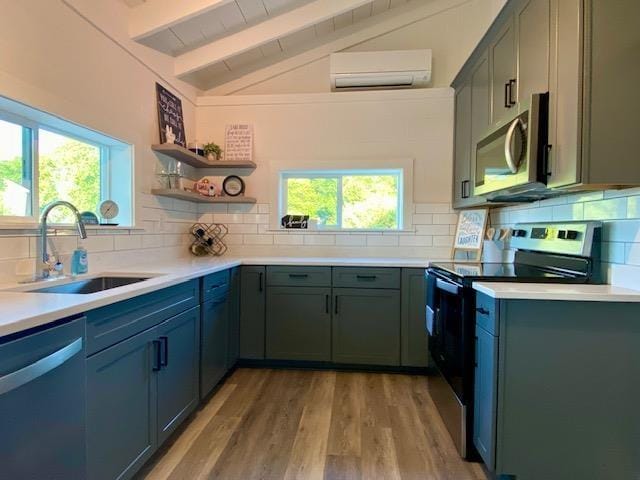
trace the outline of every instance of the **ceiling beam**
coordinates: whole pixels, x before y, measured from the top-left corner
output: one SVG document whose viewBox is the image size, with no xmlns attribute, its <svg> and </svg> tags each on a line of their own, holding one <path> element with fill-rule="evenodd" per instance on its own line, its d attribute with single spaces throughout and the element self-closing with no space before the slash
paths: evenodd
<svg viewBox="0 0 640 480">
<path fill-rule="evenodd" d="M 370 2 L 372 0 L 316 0 L 314 1 L 245 29 L 178 56 L 175 60 L 175 74 L 179 77 L 197 71 L 278 39 L 297 32 L 340 14 L 344 13 Z"/>
<path fill-rule="evenodd" d="M 199 102 L 207 96 L 216 96 L 231 95 L 243 89 L 278 76 L 323 58 L 334 52 L 340 51 L 393 31 L 468 3 L 470 0 L 433 0 L 427 3 L 411 1 L 404 5 L 366 19 L 351 26 L 321 38 L 314 44 L 307 45 L 308 49 L 301 52 L 284 53 L 279 57 L 271 58 L 269 63 L 257 70 L 245 72 L 240 71 L 220 77 L 218 84 L 207 91 L 204 97 L 199 97 Z"/>
<path fill-rule="evenodd" d="M 130 10 L 129 27 L 129 33 L 131 38 L 135 40 L 139 40 L 154 34 L 162 30 L 187 20 L 196 16 L 235 1 L 233 0 L 150 0 L 135 7 Z"/>
</svg>

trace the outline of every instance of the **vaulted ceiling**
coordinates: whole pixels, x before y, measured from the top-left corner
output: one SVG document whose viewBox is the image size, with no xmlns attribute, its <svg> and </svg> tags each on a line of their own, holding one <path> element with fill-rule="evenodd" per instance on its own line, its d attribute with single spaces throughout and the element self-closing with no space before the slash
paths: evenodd
<svg viewBox="0 0 640 480">
<path fill-rule="evenodd" d="M 129 7 L 129 32 L 131 37 L 139 43 L 173 57 L 176 76 L 203 90 L 209 89 L 240 76 L 325 44 L 388 20 L 397 14 L 409 19 L 411 10 L 425 5 L 430 0 L 171 0 L 123 0 Z M 380 31 L 374 29 L 372 35 Z"/>
</svg>

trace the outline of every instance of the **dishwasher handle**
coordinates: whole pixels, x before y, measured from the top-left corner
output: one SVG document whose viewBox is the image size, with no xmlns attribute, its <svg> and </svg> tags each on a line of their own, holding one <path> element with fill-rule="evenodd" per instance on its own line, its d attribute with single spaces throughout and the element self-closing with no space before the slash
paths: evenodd
<svg viewBox="0 0 640 480">
<path fill-rule="evenodd" d="M 83 346 L 83 338 L 79 337 L 71 343 L 49 355 L 40 359 L 33 363 L 13 372 L 0 377 L 0 395 L 7 393 L 35 380 L 65 363 L 81 351 Z"/>
</svg>

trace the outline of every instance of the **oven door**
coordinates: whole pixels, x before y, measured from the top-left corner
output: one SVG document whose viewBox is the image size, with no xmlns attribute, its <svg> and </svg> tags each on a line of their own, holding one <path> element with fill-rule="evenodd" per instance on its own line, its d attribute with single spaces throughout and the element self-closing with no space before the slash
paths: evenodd
<svg viewBox="0 0 640 480">
<path fill-rule="evenodd" d="M 429 348 L 434 362 L 461 402 L 465 402 L 465 382 L 464 377 L 466 353 L 465 346 L 464 303 L 462 286 L 430 273 L 427 277 L 428 297 L 427 301 L 426 326 L 429 337 Z"/>
<path fill-rule="evenodd" d="M 527 106 L 523 103 L 521 112 L 511 120 L 490 132 L 476 144 L 474 163 L 474 195 L 480 195 L 492 194 L 528 184 L 546 183 L 544 160 L 547 134 L 546 109 L 546 94 L 534 94 Z"/>
</svg>

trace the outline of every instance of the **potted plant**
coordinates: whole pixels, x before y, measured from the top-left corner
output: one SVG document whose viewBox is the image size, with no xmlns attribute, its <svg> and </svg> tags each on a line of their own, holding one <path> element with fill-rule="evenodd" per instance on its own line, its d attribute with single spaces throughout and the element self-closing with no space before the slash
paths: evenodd
<svg viewBox="0 0 640 480">
<path fill-rule="evenodd" d="M 209 161 L 213 161 L 220 160 L 222 152 L 223 151 L 220 146 L 215 143 L 211 142 L 204 145 L 203 149 L 206 156 Z"/>
</svg>

